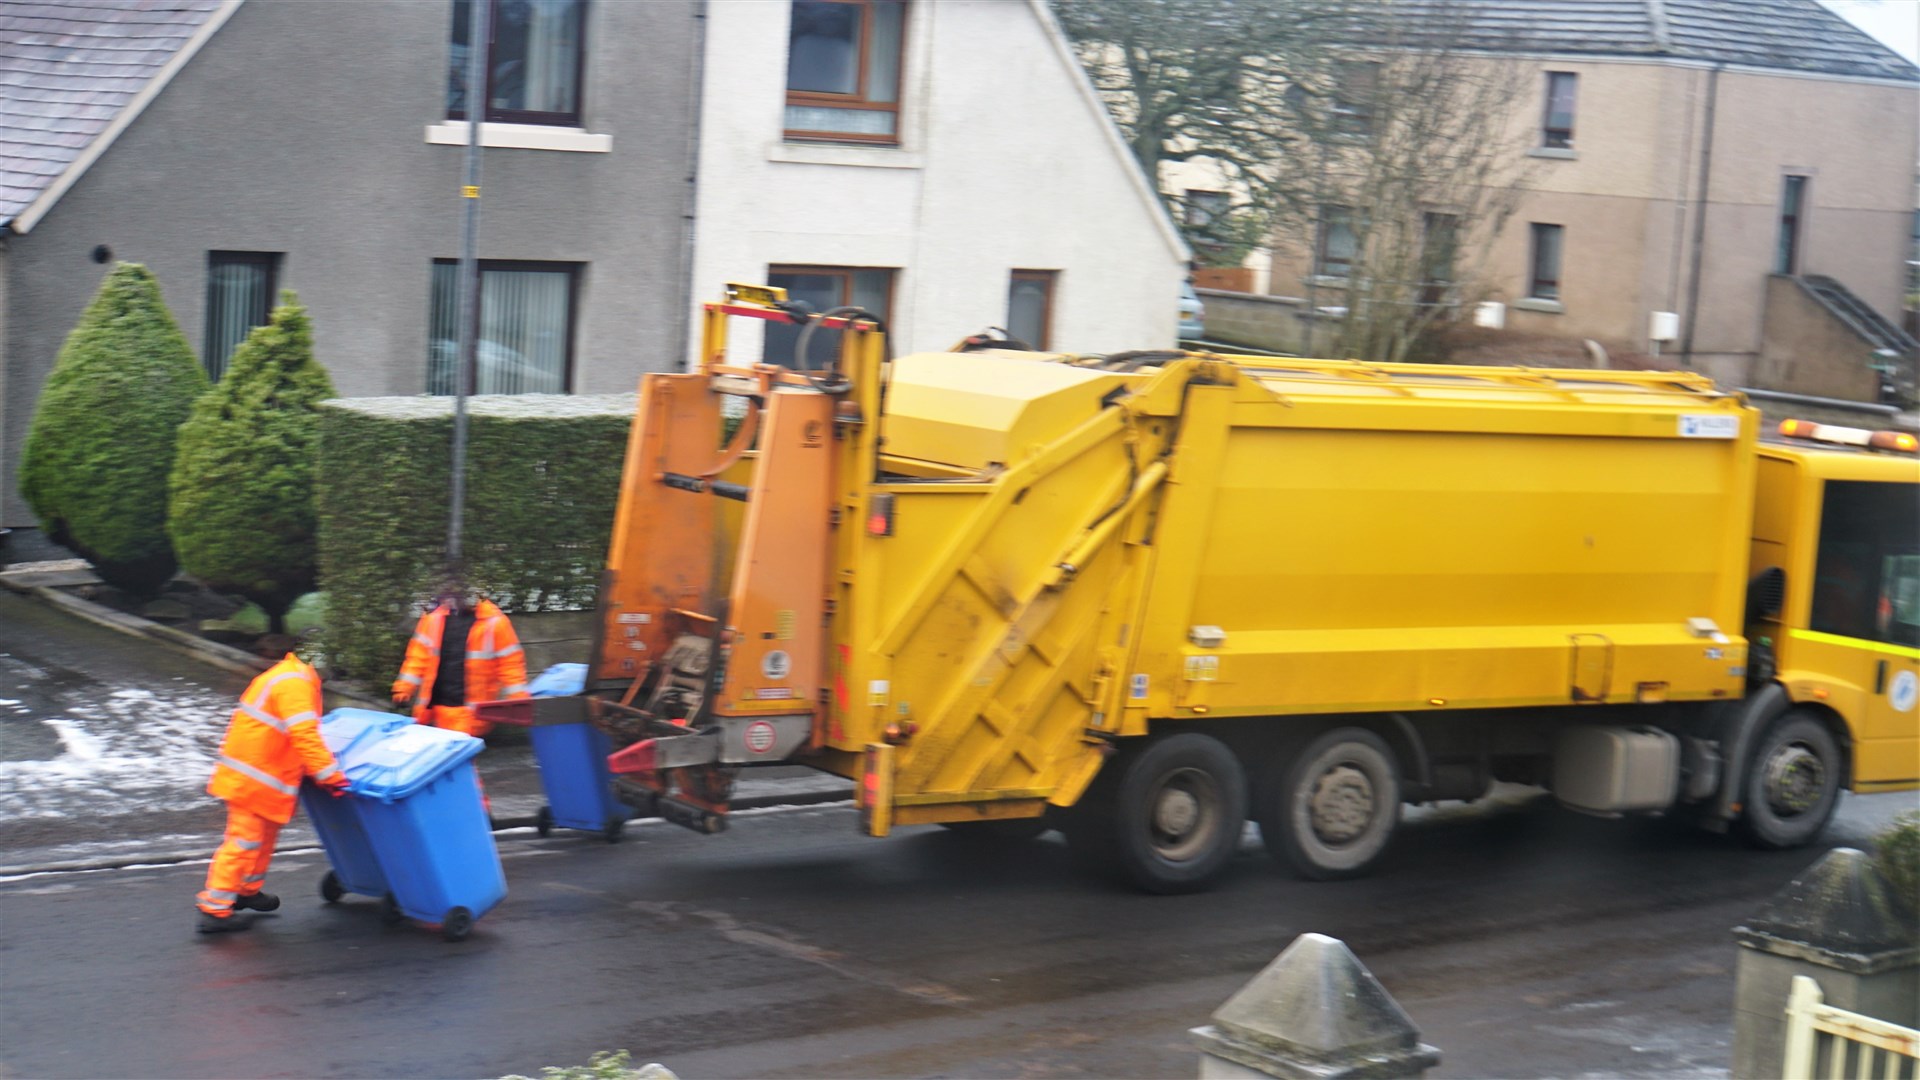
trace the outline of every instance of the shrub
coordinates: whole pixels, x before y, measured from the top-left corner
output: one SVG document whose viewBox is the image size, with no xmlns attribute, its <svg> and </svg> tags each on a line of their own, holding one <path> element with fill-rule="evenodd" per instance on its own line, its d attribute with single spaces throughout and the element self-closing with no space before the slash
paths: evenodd
<svg viewBox="0 0 1920 1080">
<path fill-rule="evenodd" d="M 268 615 L 273 633 L 285 633 L 284 615 L 296 599 L 313 589 L 317 577 L 313 471 L 319 421 L 317 405 L 335 393 L 324 369 L 314 360 L 309 315 L 288 290 L 267 325 L 256 328 L 233 354 L 225 376 L 197 402 L 179 434 L 178 453 L 171 478 L 168 529 L 184 569 L 210 587 L 251 598 Z"/>
<path fill-rule="evenodd" d="M 156 279 L 144 266 L 122 262 L 110 273 L 63 346 L 40 397 L 22 454 L 21 487 L 27 502 L 53 540 L 87 558 L 106 582 L 135 593 L 151 594 L 171 578 L 178 564 L 166 530 L 167 484 L 175 454 L 177 429 L 208 385 L 203 371 L 163 303 Z"/>
<path fill-rule="evenodd" d="M 434 593 L 444 572 L 450 489 L 451 401 L 450 397 L 338 399 L 322 404 L 316 483 L 321 588 L 327 593 L 326 659 L 335 671 L 378 681 L 397 670 L 418 604 Z M 600 396 L 483 396 L 469 399 L 468 479 L 463 531 L 464 570 L 467 582 L 511 612 L 580 609 L 592 605 L 607 549 L 635 395 Z"/>
<path fill-rule="evenodd" d="M 1876 867 L 1906 904 L 1910 912 L 1920 913 L 1920 812 L 1908 812 L 1900 816 L 1874 839 L 1874 860 Z"/>
</svg>

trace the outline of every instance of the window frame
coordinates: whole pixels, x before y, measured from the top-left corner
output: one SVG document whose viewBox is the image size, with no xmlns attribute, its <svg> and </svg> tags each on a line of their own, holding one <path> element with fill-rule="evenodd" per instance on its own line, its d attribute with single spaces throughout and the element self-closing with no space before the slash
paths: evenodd
<svg viewBox="0 0 1920 1080">
<path fill-rule="evenodd" d="M 1806 627 L 1813 631 L 1859 641 L 1910 648 L 1920 643 L 1896 632 L 1897 627 L 1914 625 L 1893 620 L 1896 608 L 1887 573 L 1889 560 L 1914 558 L 1919 552 L 1913 548 L 1912 516 L 1882 516 L 1878 511 L 1890 506 L 1897 511 L 1905 508 L 1911 493 L 1908 485 L 1879 480 L 1842 480 L 1822 479 L 1819 491 L 1819 523 L 1816 531 Z M 1876 531 L 1854 530 L 1843 534 L 1840 529 L 1869 517 L 1883 527 Z M 1880 624 L 1880 603 L 1888 600 L 1886 624 Z M 1848 581 L 1837 581 L 1850 566 L 1859 571 Z M 1845 596 L 1850 586 L 1858 592 L 1856 597 Z M 1852 549 L 1844 556 L 1840 549 Z"/>
<path fill-rule="evenodd" d="M 1013 269 L 1009 271 L 1008 286 L 1007 334 L 1011 337 L 1015 335 L 1011 326 L 1013 291 L 1016 285 L 1023 282 L 1034 282 L 1043 285 L 1043 300 L 1040 339 L 1026 341 L 1034 350 L 1044 352 L 1050 350 L 1055 296 L 1059 270 Z"/>
<path fill-rule="evenodd" d="M 1353 265 L 1359 254 L 1361 240 L 1358 224 L 1358 214 L 1356 208 L 1343 204 L 1322 204 L 1316 225 L 1316 232 L 1313 263 L 1313 273 L 1315 277 L 1348 281 L 1352 279 Z M 1333 217 L 1335 212 L 1344 214 L 1346 227 L 1353 238 L 1354 254 L 1344 261 L 1344 271 L 1339 273 L 1329 272 L 1328 243 L 1335 224 Z"/>
<path fill-rule="evenodd" d="M 1788 173 L 1782 175 L 1782 194 L 1778 209 L 1776 242 L 1773 264 L 1773 273 L 1783 275 L 1794 275 L 1799 272 L 1811 174 Z M 1791 203 L 1787 200 L 1790 192 L 1794 197 Z"/>
<path fill-rule="evenodd" d="M 209 249 L 207 253 L 206 276 L 207 294 L 203 294 L 203 338 L 201 352 L 201 365 L 213 382 L 222 378 L 230 366 L 232 354 L 245 342 L 246 334 L 234 342 L 221 359 L 219 372 L 215 373 L 209 351 L 214 342 L 213 307 L 210 294 L 213 284 L 213 271 L 220 266 L 256 266 L 264 268 L 266 277 L 266 320 L 249 325 L 248 333 L 270 321 L 279 289 L 280 267 L 284 252 L 241 251 L 224 249 Z"/>
<path fill-rule="evenodd" d="M 1371 138 L 1374 127 L 1374 105 L 1379 93 L 1379 82 L 1383 61 L 1368 59 L 1341 59 L 1335 61 L 1333 82 L 1329 110 L 1334 134 L 1353 139 Z"/>
<path fill-rule="evenodd" d="M 1540 149 L 1573 150 L 1575 146 L 1574 137 L 1577 125 L 1579 74 L 1574 72 L 1548 70 L 1544 72 L 1546 79 L 1540 131 Z M 1555 84 L 1564 79 L 1569 88 L 1568 126 L 1561 128 L 1552 126 Z"/>
<path fill-rule="evenodd" d="M 493 49 L 498 39 L 497 28 L 503 4 L 495 0 L 489 6 L 490 19 L 487 29 L 484 100 L 488 104 L 481 119 L 482 123 L 504 123 L 540 126 L 579 128 L 583 126 L 586 82 L 585 77 L 585 61 L 589 46 L 589 30 L 590 0 L 572 0 L 578 5 L 580 33 L 574 75 L 574 109 L 571 113 L 531 110 L 494 109 L 490 104 L 493 99 L 495 68 Z M 469 120 L 469 110 L 448 106 L 445 119 L 452 121 Z M 449 33 L 449 62 L 451 66 L 452 28 Z M 460 0 L 456 0 L 451 6 L 457 15 Z"/>
<path fill-rule="evenodd" d="M 474 307 L 472 332 L 476 343 L 475 361 L 477 365 L 480 329 L 484 322 L 484 276 L 489 271 L 566 273 L 568 280 L 564 363 L 559 394 L 575 394 L 575 374 L 580 280 L 586 263 L 564 261 L 480 259 L 477 268 L 479 292 Z M 432 388 L 432 299 L 431 266 L 451 265 L 456 268 L 455 302 L 458 302 L 457 258 L 434 258 L 430 262 L 427 365 L 424 392 L 430 396 L 452 396 L 452 392 L 436 395 Z M 478 372 L 473 370 L 470 384 L 478 395 Z M 458 324 L 457 311 L 452 320 Z"/>
<path fill-rule="evenodd" d="M 888 325 L 889 331 L 893 330 L 892 317 L 900 267 L 863 265 L 768 264 L 766 281 L 772 286 L 774 275 L 798 275 L 831 276 L 840 279 L 840 297 L 835 306 L 851 305 L 854 285 L 854 274 L 862 272 L 878 272 L 886 274 L 886 297 L 883 311 L 876 312 Z M 761 363 L 775 363 L 783 368 L 787 365 L 766 359 L 764 343 Z M 837 333 L 842 331 L 828 330 L 822 332 Z"/>
<path fill-rule="evenodd" d="M 868 85 L 870 41 L 873 25 L 874 0 L 806 0 L 813 3 L 826 3 L 858 8 L 860 12 L 859 35 L 855 48 L 858 61 L 858 90 L 854 95 L 795 90 L 786 84 L 782 123 L 784 139 L 804 142 L 849 143 L 885 147 L 900 146 L 903 118 L 902 101 L 906 80 L 908 40 L 912 3 L 902 0 L 893 102 L 876 102 L 869 100 L 871 89 Z M 890 134 L 870 134 L 789 128 L 785 126 L 784 109 L 793 106 L 883 112 L 894 114 L 894 131 Z M 791 41 L 789 37 L 787 57 L 788 67 L 785 83 L 791 83 Z M 789 20 L 794 5 L 789 1 Z"/>
<path fill-rule="evenodd" d="M 1183 194 L 1183 223 L 1190 228 L 1205 229 L 1231 210 L 1231 195 L 1221 190 L 1187 188 Z"/>
<path fill-rule="evenodd" d="M 1458 281 L 1461 215 L 1456 212 L 1440 210 L 1423 211 L 1421 248 L 1419 267 L 1420 304 L 1427 306 L 1437 306 L 1446 302 L 1449 294 Z"/>
<path fill-rule="evenodd" d="M 1531 222 L 1530 227 L 1530 238 L 1527 299 L 1563 303 L 1565 248 L 1565 226 L 1555 223 Z M 1541 238 L 1548 229 L 1554 230 L 1553 234 L 1556 238 L 1555 265 L 1552 278 L 1541 277 Z M 1549 288 L 1550 292 L 1541 291 L 1543 284 Z"/>
</svg>

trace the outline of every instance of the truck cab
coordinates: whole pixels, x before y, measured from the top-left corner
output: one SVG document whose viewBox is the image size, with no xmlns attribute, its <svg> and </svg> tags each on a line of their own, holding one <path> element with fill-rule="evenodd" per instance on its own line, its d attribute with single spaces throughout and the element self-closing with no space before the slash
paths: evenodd
<svg viewBox="0 0 1920 1080">
<path fill-rule="evenodd" d="M 1818 735 L 1758 746 L 1745 820 L 1764 821 L 1770 812 L 1790 811 L 1797 794 L 1830 784 L 1863 793 L 1913 787 L 1920 782 L 1920 725 L 1915 725 L 1916 691 L 1920 689 L 1920 463 L 1909 453 L 1872 453 L 1871 449 L 1910 450 L 1913 436 L 1840 430 L 1906 444 L 1842 449 L 1814 445 L 1810 438 L 1833 428 L 1790 421 L 1782 428 L 1807 440 L 1764 444 L 1759 448 L 1750 568 L 1756 587 L 1749 603 L 1747 630 L 1756 684 L 1777 686 L 1788 704 L 1788 715 L 1818 722 L 1834 741 L 1835 761 L 1824 762 Z M 1840 771 L 1832 780 L 1818 774 L 1832 766 Z"/>
</svg>

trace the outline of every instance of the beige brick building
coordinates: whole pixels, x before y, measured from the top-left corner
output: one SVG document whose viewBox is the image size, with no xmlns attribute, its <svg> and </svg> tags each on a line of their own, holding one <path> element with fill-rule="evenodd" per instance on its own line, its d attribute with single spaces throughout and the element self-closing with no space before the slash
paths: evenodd
<svg viewBox="0 0 1920 1080">
<path fill-rule="evenodd" d="M 1465 45 L 1515 69 L 1530 86 L 1510 120 L 1526 156 L 1525 194 L 1482 265 L 1456 268 L 1466 298 L 1501 302 L 1509 331 L 1599 341 L 1669 356 L 1729 383 L 1869 399 L 1879 391 L 1875 349 L 1905 353 L 1903 381 L 1911 377 L 1913 341 L 1897 331 L 1915 220 L 1915 174 L 1920 155 L 1920 70 L 1812 0 L 1452 0 L 1472 10 Z M 1323 221 L 1312 235 L 1278 235 L 1265 292 L 1338 304 L 1339 223 Z M 1390 0 L 1415 20 L 1443 6 L 1440 0 Z M 1656 321 L 1672 329 L 1669 340 L 1654 341 Z"/>
</svg>

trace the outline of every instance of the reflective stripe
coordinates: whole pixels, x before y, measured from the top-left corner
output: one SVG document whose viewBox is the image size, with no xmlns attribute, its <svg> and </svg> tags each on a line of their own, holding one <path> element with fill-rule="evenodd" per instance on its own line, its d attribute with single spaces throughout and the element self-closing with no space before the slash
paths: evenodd
<svg viewBox="0 0 1920 1080">
<path fill-rule="evenodd" d="M 403 674 L 397 681 L 419 686 L 423 684 L 422 676 L 410 674 Z"/>
<path fill-rule="evenodd" d="M 266 682 L 254 696 L 253 705 L 264 706 L 274 686 L 290 678 L 304 678 L 306 673 L 296 670 L 283 671 Z"/>
<path fill-rule="evenodd" d="M 495 653 L 496 657 L 503 657 L 519 653 L 523 650 L 520 644 L 516 643 L 500 649 Z"/>
<path fill-rule="evenodd" d="M 258 850 L 263 846 L 262 842 L 234 837 L 227 837 L 229 843 L 242 850 L 251 851 Z"/>
<path fill-rule="evenodd" d="M 276 791 L 289 795 L 297 795 L 297 788 L 251 765 L 222 753 L 219 758 L 219 763 Z"/>
<path fill-rule="evenodd" d="M 413 642 L 422 646 L 432 655 L 436 656 L 440 654 L 440 645 L 424 634 L 416 632 L 413 636 Z"/>
<path fill-rule="evenodd" d="M 212 901 L 223 901 L 229 904 L 238 897 L 236 891 L 207 889 L 201 895 Z"/>
<path fill-rule="evenodd" d="M 471 654 L 471 659 L 486 660 L 496 659 L 522 652 L 522 646 L 515 644 L 496 651 L 488 650 Z"/>
<path fill-rule="evenodd" d="M 283 733 L 288 731 L 288 723 L 262 708 L 247 703 L 243 703 L 238 707 L 240 712 Z"/>
<path fill-rule="evenodd" d="M 337 762 L 326 767 L 314 774 L 315 781 L 323 781 L 332 776 L 340 773 L 340 769 Z"/>
<path fill-rule="evenodd" d="M 263 883 L 266 876 L 264 873 L 246 877 L 242 879 L 243 884 L 250 884 Z"/>
<path fill-rule="evenodd" d="M 523 683 L 516 683 L 503 688 L 502 693 L 508 695 L 527 692 L 527 684 Z"/>
<path fill-rule="evenodd" d="M 317 714 L 311 711 L 302 711 L 285 718 L 284 723 L 290 728 L 295 725 L 305 722 L 312 722 L 318 719 Z"/>
</svg>

